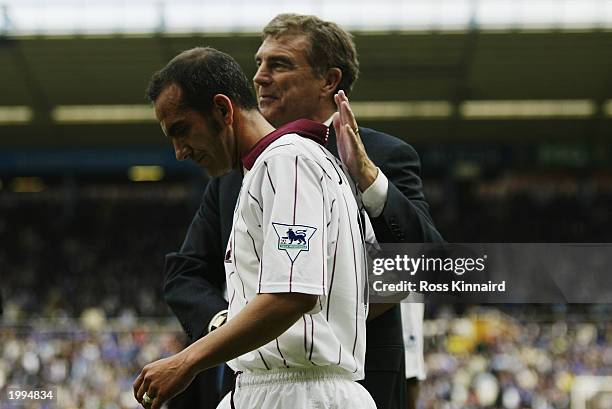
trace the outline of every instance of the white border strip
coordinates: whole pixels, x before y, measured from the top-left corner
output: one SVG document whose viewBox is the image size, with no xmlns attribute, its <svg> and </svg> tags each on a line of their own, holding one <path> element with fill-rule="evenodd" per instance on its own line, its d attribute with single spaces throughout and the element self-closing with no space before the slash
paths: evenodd
<svg viewBox="0 0 612 409">
<path fill-rule="evenodd" d="M 592 100 L 581 100 L 474 100 L 461 102 L 458 108 L 460 116 L 467 120 L 539 119 L 588 118 L 594 116 L 597 111 L 597 103 Z M 51 112 L 52 121 L 60 124 L 131 123 L 147 123 L 156 122 L 153 106 L 145 104 L 135 104 L 131 105 L 57 105 Z M 454 106 L 450 101 L 355 101 L 351 103 L 353 109 L 358 120 L 444 119 L 453 116 Z M 25 106 L 0 106 L 0 125 L 29 124 L 35 115 L 31 107 Z M 602 115 L 607 118 L 612 118 L 612 99 L 603 102 Z"/>
<path fill-rule="evenodd" d="M 156 121 L 153 108 L 149 105 L 63 105 L 55 107 L 51 113 L 52 120 L 59 123 L 117 123 L 140 122 L 152 122 Z"/>
<path fill-rule="evenodd" d="M 357 101 L 350 103 L 355 114 L 358 119 L 390 119 L 413 118 L 444 118 L 449 117 L 452 113 L 452 104 L 447 101 L 384 101 L 362 102 Z"/>
<path fill-rule="evenodd" d="M 33 116 L 33 111 L 30 107 L 26 106 L 0 106 L 0 125 L 10 125 L 27 124 L 32 120 Z"/>
<path fill-rule="evenodd" d="M 537 119 L 560 118 L 587 118 L 594 115 L 597 107 L 595 102 L 590 100 L 522 100 L 514 101 L 495 100 L 491 101 L 466 101 L 461 104 L 459 109 L 462 117 L 469 120 L 486 119 Z"/>
</svg>

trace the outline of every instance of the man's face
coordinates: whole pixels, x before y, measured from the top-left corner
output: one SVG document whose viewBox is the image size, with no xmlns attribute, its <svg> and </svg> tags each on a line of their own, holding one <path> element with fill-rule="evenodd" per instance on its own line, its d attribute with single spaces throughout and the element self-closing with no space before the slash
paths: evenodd
<svg viewBox="0 0 612 409">
<path fill-rule="evenodd" d="M 310 40 L 304 35 L 284 35 L 276 38 L 270 37 L 266 38 L 256 53 L 255 58 L 258 69 L 253 79 L 258 98 L 259 108 L 264 117 L 276 127 L 301 118 L 323 121 L 328 118 L 320 118 L 322 109 L 321 99 L 326 97 L 321 90 L 326 81 L 314 72 L 307 59 L 306 53 L 310 46 Z"/>
<path fill-rule="evenodd" d="M 172 84 L 164 89 L 155 102 L 155 112 L 164 133 L 172 142 L 177 160 L 183 160 L 190 159 L 206 169 L 211 176 L 219 176 L 230 171 L 233 166 L 233 158 L 231 146 L 227 146 L 229 138 L 227 134 L 227 128 L 223 130 L 221 124 L 215 123 L 215 117 L 205 118 L 202 113 L 190 109 L 186 110 L 180 107 L 181 96 L 182 92 L 179 86 Z"/>
</svg>

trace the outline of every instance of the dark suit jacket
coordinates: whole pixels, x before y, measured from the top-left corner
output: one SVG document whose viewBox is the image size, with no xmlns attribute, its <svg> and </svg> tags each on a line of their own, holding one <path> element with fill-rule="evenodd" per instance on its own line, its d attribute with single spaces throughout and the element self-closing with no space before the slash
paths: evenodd
<svg viewBox="0 0 612 409">
<path fill-rule="evenodd" d="M 228 307 L 222 295 L 222 290 L 225 280 L 223 261 L 224 252 L 232 225 L 232 218 L 243 175 L 237 170 L 210 181 L 200 207 L 193 220 L 179 252 L 168 254 L 166 258 L 164 294 L 167 302 L 180 321 L 191 342 L 203 336 L 211 319 L 219 311 Z M 408 144 L 392 136 L 367 128 L 360 128 L 360 133 L 368 155 L 389 179 L 387 202 L 381 215 L 371 221 L 379 242 L 435 242 L 442 240 L 434 226 L 422 190 L 419 159 L 415 150 Z M 363 383 L 373 396 L 379 409 L 405 408 L 404 357 L 400 310 L 398 305 L 367 324 L 366 378 Z M 335 133 L 332 126 L 327 147 L 334 155 L 338 156 Z"/>
</svg>

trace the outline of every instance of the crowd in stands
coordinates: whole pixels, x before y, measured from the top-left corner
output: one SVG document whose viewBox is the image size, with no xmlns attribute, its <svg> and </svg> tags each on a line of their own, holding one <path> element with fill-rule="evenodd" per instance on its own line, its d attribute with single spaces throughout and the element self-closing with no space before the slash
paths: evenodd
<svg viewBox="0 0 612 409">
<path fill-rule="evenodd" d="M 612 376 L 612 323 L 608 319 L 611 308 L 605 307 L 596 315 L 589 314 L 590 308 L 572 307 L 578 311 L 553 314 L 549 308 L 542 306 L 536 308 L 540 313 L 538 317 L 528 313 L 526 306 L 516 306 L 512 308 L 476 308 L 460 315 L 452 314 L 440 314 L 437 318 L 426 321 L 426 357 L 427 377 L 420 398 L 420 407 L 424 409 L 462 409 L 490 408 L 513 409 L 525 408 L 538 409 L 571 409 L 570 400 L 576 379 L 582 376 Z"/>
<path fill-rule="evenodd" d="M 185 204 L 163 203 L 109 203 L 80 203 L 68 210 L 56 204 L 24 203 L 11 207 L 5 206 L 0 217 L 0 260 L 5 318 L 30 317 L 78 316 L 85 308 L 101 307 L 107 316 L 115 316 L 125 311 L 132 311 L 139 316 L 166 316 L 170 314 L 162 296 L 164 254 L 178 249 L 192 216 L 192 209 Z"/>
<path fill-rule="evenodd" d="M 137 408 L 138 404 L 133 397 L 132 384 L 142 367 L 156 359 L 171 355 L 183 348 L 184 338 L 175 324 L 162 324 L 158 321 L 145 323 L 129 319 L 117 319 L 110 321 L 103 319 L 101 313 L 89 310 L 80 321 L 72 319 L 41 323 L 30 321 L 28 325 L 0 327 L 0 407 L 4 409 L 22 408 L 43 409 L 118 409 Z M 12 386 L 24 390 L 52 391 L 54 399 L 21 401 L 17 399 L 9 400 L 8 390 Z"/>
<path fill-rule="evenodd" d="M 59 408 L 136 408 L 130 385 L 143 364 L 178 351 L 184 346 L 185 338 L 164 301 L 162 289 L 164 254 L 178 249 L 196 207 L 198 200 L 118 200 L 114 199 L 54 201 L 4 200 L 0 193 L 0 271 L 3 312 L 0 323 L 0 408 L 18 407 L 5 399 L 8 386 L 56 386 Z M 576 316 L 571 316 L 572 309 L 559 313 L 545 307 L 546 313 L 536 319 L 524 309 L 506 311 L 491 307 L 466 311 L 429 310 L 425 327 L 426 360 L 428 377 L 421 390 L 420 409 L 490 408 L 568 409 L 573 381 L 580 375 L 612 375 L 612 326 L 607 319 L 595 319 L 583 310 Z M 447 240 L 454 242 L 609 242 L 611 231 L 604 226 L 612 196 L 572 186 L 556 190 L 545 186 L 526 188 L 515 183 L 505 184 L 469 183 L 465 186 L 447 187 L 443 181 L 429 182 L 427 192 L 436 224 Z M 25 407 L 48 408 L 41 402 Z M 604 317 L 612 311 L 604 308 Z"/>
<path fill-rule="evenodd" d="M 21 316 L 77 315 L 86 307 L 101 307 L 109 317 L 128 309 L 140 316 L 166 316 L 170 313 L 163 300 L 162 290 L 164 255 L 179 248 L 197 205 L 198 195 L 182 195 L 149 200 L 141 195 L 136 198 L 120 200 L 110 198 L 51 202 L 35 200 L 8 201 L 0 199 L 0 269 L 5 310 L 15 306 Z M 603 243 L 612 241 L 612 231 L 606 224 L 612 199 L 612 191 L 597 184 L 566 182 L 506 180 L 502 178 L 493 182 L 479 181 L 446 183 L 440 180 L 428 181 L 426 193 L 437 227 L 449 243 L 552 242 L 580 242 Z"/>
<path fill-rule="evenodd" d="M 570 409 L 570 398 L 575 378 L 587 375 L 612 376 L 612 323 L 606 320 L 589 321 L 589 314 L 580 313 L 581 321 L 569 319 L 569 313 L 549 315 L 551 311 L 537 318 L 526 315 L 519 307 L 511 311 L 488 307 L 465 310 L 460 315 L 448 309 L 425 321 L 425 355 L 428 379 L 422 383 L 419 405 L 421 409 L 497 408 Z M 5 400 L 0 402 L 2 408 L 126 409 L 137 408 L 137 403 L 133 400 L 131 385 L 141 367 L 155 359 L 171 355 L 183 347 L 184 337 L 176 323 L 169 319 L 143 320 L 130 315 L 106 320 L 101 310 L 89 309 L 77 320 L 68 319 L 31 321 L 26 325 L 0 327 L 0 391 Z M 47 389 L 53 388 L 57 400 L 46 406 L 40 402 L 30 402 L 26 405 L 6 401 L 6 392 L 10 386 Z"/>
</svg>

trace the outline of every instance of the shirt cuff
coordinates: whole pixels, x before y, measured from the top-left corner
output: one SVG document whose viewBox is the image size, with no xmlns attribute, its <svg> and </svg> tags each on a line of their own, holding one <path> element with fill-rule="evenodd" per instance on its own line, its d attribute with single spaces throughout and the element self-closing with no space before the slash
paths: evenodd
<svg viewBox="0 0 612 409">
<path fill-rule="evenodd" d="M 362 194 L 362 200 L 368 214 L 372 218 L 378 217 L 383 211 L 387 199 L 388 189 L 388 179 L 378 167 L 378 173 L 376 179 Z"/>
</svg>

